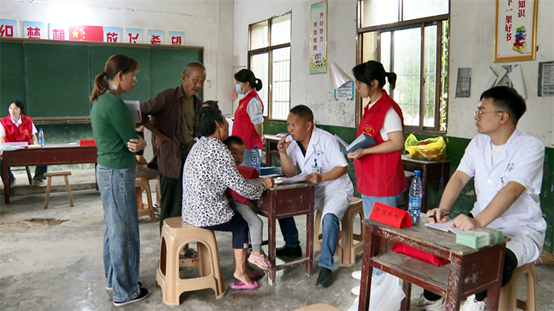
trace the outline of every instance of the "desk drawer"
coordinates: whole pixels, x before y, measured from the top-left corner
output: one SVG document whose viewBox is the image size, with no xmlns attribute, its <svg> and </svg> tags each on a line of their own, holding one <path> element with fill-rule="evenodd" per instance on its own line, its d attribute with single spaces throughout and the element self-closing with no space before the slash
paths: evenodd
<svg viewBox="0 0 554 311">
<path fill-rule="evenodd" d="M 53 151 L 45 151 L 40 154 L 40 162 L 42 163 L 46 163 L 50 165 L 57 164 L 71 164 L 72 154 L 71 152 L 62 152 L 55 150 L 51 150 Z"/>
</svg>

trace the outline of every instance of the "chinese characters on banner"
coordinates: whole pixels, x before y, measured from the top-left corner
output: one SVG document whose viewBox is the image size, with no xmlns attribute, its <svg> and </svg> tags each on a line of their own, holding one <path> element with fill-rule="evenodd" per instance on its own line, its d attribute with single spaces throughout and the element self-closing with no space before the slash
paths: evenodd
<svg viewBox="0 0 554 311">
<path fill-rule="evenodd" d="M 164 43 L 164 31 L 162 30 L 148 30 L 148 44 L 157 45 L 165 44 Z"/>
<path fill-rule="evenodd" d="M 9 37 L 13 38 L 18 37 L 17 32 L 17 21 L 14 20 L 10 20 L 0 19 L 0 37 Z"/>
<path fill-rule="evenodd" d="M 119 43 L 122 42 L 121 33 L 121 28 L 111 27 L 103 27 L 103 42 L 115 43 Z"/>
<path fill-rule="evenodd" d="M 143 33 L 142 29 L 130 28 L 126 28 L 126 36 L 124 40 L 123 41 L 124 43 L 137 44 L 142 44 L 143 42 L 143 37 L 142 33 Z"/>
<path fill-rule="evenodd" d="M 46 39 L 45 29 L 44 24 L 43 22 L 29 22 L 25 21 L 23 29 L 24 29 L 24 38 L 35 39 Z"/>
<path fill-rule="evenodd" d="M 51 40 L 59 40 L 63 41 L 68 40 L 69 33 L 69 29 L 67 25 L 60 24 L 54 23 L 49 23 L 48 26 L 49 30 L 49 34 L 48 38 Z"/>
<path fill-rule="evenodd" d="M 327 59 L 326 55 L 327 51 L 327 1 L 322 2 L 311 5 L 310 34 L 310 74 L 327 73 Z"/>
<path fill-rule="evenodd" d="M 496 23 L 495 58 L 495 62 L 507 61 L 530 60 L 534 60 L 536 52 L 536 18 L 537 0 L 497 0 Z"/>
<path fill-rule="evenodd" d="M 184 45 L 184 32 L 180 32 L 170 31 L 169 34 L 169 44 L 174 45 Z"/>
</svg>

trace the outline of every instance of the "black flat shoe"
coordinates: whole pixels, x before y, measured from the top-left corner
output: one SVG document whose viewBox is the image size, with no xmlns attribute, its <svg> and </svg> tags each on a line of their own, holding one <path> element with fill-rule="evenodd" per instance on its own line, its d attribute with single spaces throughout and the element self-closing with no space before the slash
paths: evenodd
<svg viewBox="0 0 554 311">
<path fill-rule="evenodd" d="M 316 284 L 317 287 L 321 288 L 325 288 L 329 287 L 332 283 L 332 271 L 328 269 L 324 268 L 321 268 L 318 277 Z"/>
<path fill-rule="evenodd" d="M 301 257 L 302 255 L 302 251 L 301 246 L 298 246 L 294 248 L 291 248 L 284 246 L 276 249 L 276 256 L 281 257 L 287 257 L 294 258 Z"/>
</svg>

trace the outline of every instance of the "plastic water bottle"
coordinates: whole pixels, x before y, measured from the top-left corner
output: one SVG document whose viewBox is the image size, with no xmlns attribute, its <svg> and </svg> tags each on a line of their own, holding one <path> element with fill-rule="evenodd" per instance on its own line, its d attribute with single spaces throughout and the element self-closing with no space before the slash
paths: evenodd
<svg viewBox="0 0 554 311">
<path fill-rule="evenodd" d="M 260 174 L 261 176 L 261 165 L 259 151 L 257 144 L 256 146 L 255 144 L 254 149 L 252 155 L 252 161 L 251 159 L 252 164 L 252 168 L 253 166 L 257 171 L 259 176 Z"/>
<path fill-rule="evenodd" d="M 40 128 L 38 134 L 38 144 L 42 146 L 44 145 L 44 135 L 43 130 L 44 129 Z"/>
<path fill-rule="evenodd" d="M 415 175 L 412 181 L 409 191 L 409 201 L 408 212 L 410 216 L 413 226 L 419 223 L 420 216 L 422 205 L 422 188 L 421 175 L 421 171 L 415 169 L 414 173 Z"/>
</svg>

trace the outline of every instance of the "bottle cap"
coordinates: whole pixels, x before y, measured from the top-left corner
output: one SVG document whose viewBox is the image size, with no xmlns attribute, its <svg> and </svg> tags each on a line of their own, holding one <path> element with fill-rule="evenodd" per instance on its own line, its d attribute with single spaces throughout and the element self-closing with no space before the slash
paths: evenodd
<svg viewBox="0 0 554 311">
<path fill-rule="evenodd" d="M 40 128 L 39 127 L 39 131 L 42 131 L 44 129 Z"/>
<path fill-rule="evenodd" d="M 259 148 L 258 145 L 254 145 L 254 150 L 257 150 Z"/>
<path fill-rule="evenodd" d="M 421 176 L 421 171 L 419 170 L 415 170 L 414 173 L 416 176 Z"/>
</svg>

